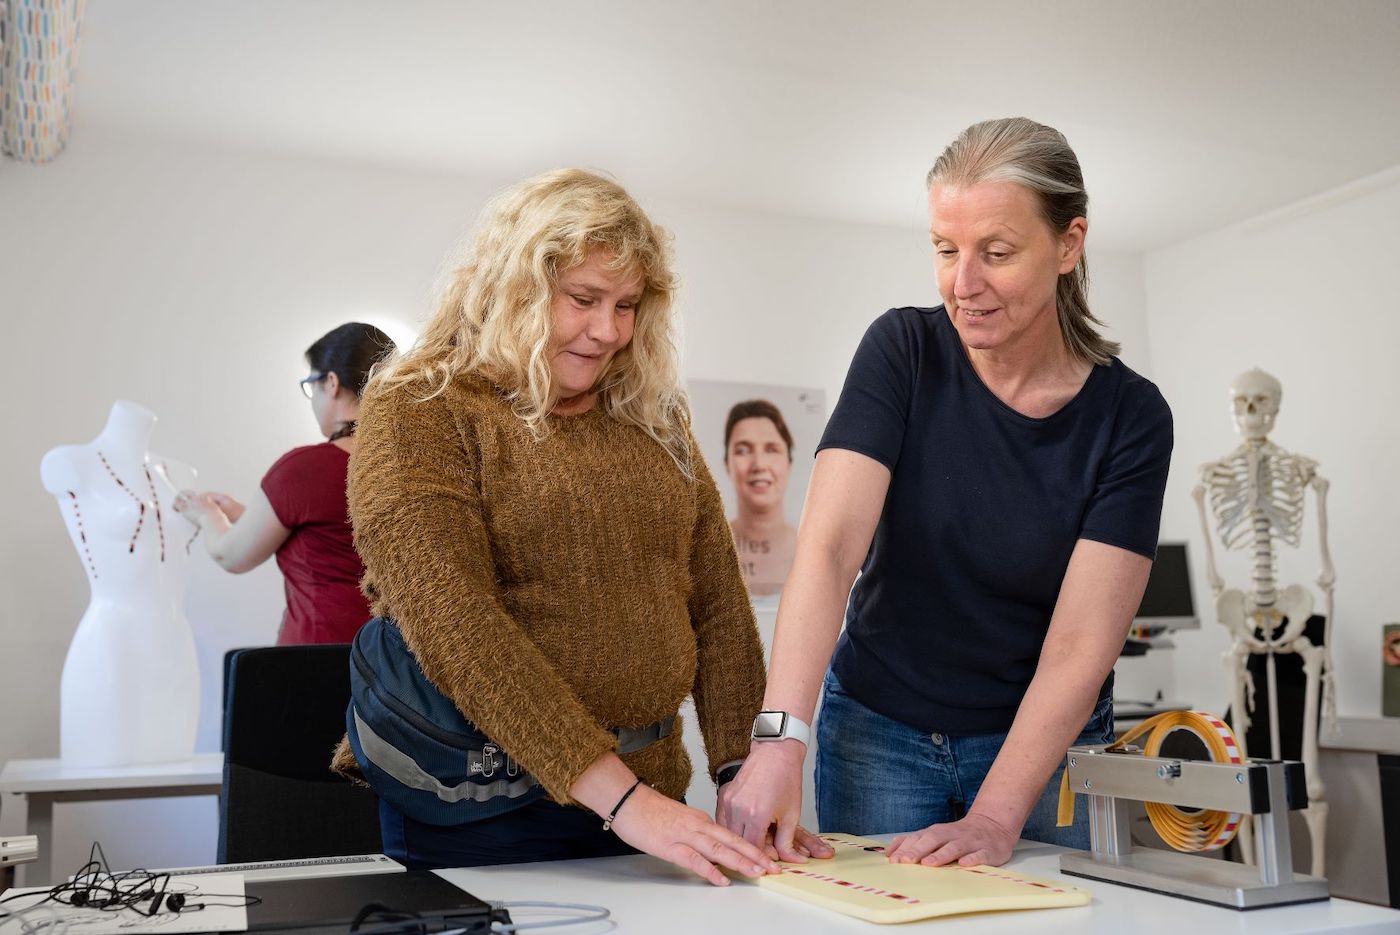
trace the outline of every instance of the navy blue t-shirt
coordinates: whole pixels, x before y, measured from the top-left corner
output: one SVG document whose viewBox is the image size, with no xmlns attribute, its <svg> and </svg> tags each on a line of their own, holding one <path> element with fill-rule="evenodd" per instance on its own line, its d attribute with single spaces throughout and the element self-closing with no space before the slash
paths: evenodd
<svg viewBox="0 0 1400 935">
<path fill-rule="evenodd" d="M 852 593 L 832 667 L 843 688 L 861 704 L 923 731 L 956 734 L 1007 731 L 1030 684 L 1072 551 L 1082 537 L 1154 557 L 1173 438 L 1171 412 L 1156 386 L 1115 359 L 1108 366 L 1095 366 L 1079 393 L 1058 412 L 1044 419 L 1028 418 L 1002 403 L 978 377 L 943 307 L 893 309 L 875 321 L 864 336 L 820 445 L 863 453 L 892 470 L 890 486 L 868 556 Z"/>
</svg>

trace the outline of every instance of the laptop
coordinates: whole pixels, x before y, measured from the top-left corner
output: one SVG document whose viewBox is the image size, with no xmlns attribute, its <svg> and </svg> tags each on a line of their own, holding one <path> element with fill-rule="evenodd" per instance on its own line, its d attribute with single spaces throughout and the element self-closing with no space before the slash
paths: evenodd
<svg viewBox="0 0 1400 935">
<path fill-rule="evenodd" d="M 404 932 L 431 932 L 463 928 L 468 933 L 490 933 L 492 921 L 510 922 L 508 915 L 427 870 L 288 880 L 246 881 L 245 893 L 262 901 L 247 908 L 249 932 L 310 933 L 344 932 L 367 905 L 375 904 L 400 913 L 417 913 L 424 927 L 418 930 L 405 923 Z M 379 928 L 392 919 L 380 914 L 361 923 L 362 928 Z"/>
</svg>

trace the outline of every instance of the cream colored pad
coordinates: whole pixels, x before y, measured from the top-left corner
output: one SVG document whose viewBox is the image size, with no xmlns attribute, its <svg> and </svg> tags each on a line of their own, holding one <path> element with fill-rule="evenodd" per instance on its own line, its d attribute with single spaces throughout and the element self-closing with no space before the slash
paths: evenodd
<svg viewBox="0 0 1400 935">
<path fill-rule="evenodd" d="M 886 861 L 883 847 L 878 841 L 844 834 L 825 834 L 820 837 L 834 847 L 837 856 L 830 860 L 812 860 L 805 864 L 784 864 L 784 873 L 762 877 L 758 885 L 848 915 L 879 923 L 898 923 L 936 917 L 979 912 L 1088 905 L 1092 899 L 1089 891 L 1060 882 L 1027 876 L 1005 868 L 891 864 Z"/>
</svg>

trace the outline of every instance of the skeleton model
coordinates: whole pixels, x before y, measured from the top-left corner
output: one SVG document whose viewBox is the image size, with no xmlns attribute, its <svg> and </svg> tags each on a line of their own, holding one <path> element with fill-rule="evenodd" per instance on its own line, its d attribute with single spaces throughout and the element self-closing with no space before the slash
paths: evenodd
<svg viewBox="0 0 1400 935">
<path fill-rule="evenodd" d="M 1279 448 L 1267 439 L 1280 407 L 1282 387 L 1275 378 L 1257 368 L 1237 377 L 1231 387 L 1235 423 L 1245 443 L 1224 458 L 1201 467 L 1201 482 L 1193 490 L 1205 538 L 1209 582 L 1216 598 L 1218 620 L 1230 630 L 1234 643 L 1226 658 L 1231 675 L 1235 727 L 1242 754 L 1256 692 L 1247 664 L 1251 654 L 1266 655 L 1271 755 L 1279 757 L 1280 737 L 1274 655 L 1294 652 L 1301 657 L 1306 681 L 1302 736 L 1302 753 L 1310 805 L 1303 813 L 1312 841 L 1312 875 L 1323 876 L 1327 806 L 1324 786 L 1318 772 L 1318 713 L 1320 692 L 1324 697 L 1329 723 L 1335 716 L 1330 655 L 1334 574 L 1327 543 L 1326 496 L 1329 483 L 1317 473 L 1315 461 Z M 1314 606 L 1313 594 L 1298 583 L 1280 588 L 1277 579 L 1277 546 L 1281 542 L 1295 548 L 1300 544 L 1306 488 L 1312 487 L 1317 501 L 1322 569 L 1315 581 L 1323 594 L 1325 621 L 1323 646 L 1315 646 L 1303 633 Z M 1206 503 L 1226 550 L 1246 550 L 1252 555 L 1250 589 L 1225 588 L 1216 567 Z M 1247 823 L 1241 830 L 1241 844 L 1246 860 L 1252 860 L 1252 842 Z"/>
</svg>

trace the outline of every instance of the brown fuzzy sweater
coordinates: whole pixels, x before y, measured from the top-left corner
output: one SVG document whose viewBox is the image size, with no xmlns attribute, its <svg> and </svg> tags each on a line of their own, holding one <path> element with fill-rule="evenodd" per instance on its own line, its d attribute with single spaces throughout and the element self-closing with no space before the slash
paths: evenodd
<svg viewBox="0 0 1400 935">
<path fill-rule="evenodd" d="M 568 803 L 568 790 L 589 765 L 617 744 L 608 727 L 643 727 L 676 714 L 685 696 L 693 695 L 711 769 L 747 754 L 751 721 L 762 704 L 764 673 L 761 645 L 718 492 L 693 442 L 696 481 L 687 480 L 663 448 L 641 431 L 595 410 L 573 417 L 549 417 L 550 433 L 536 441 L 496 388 L 478 377 L 461 377 L 431 401 L 413 385 L 369 392 L 362 403 L 348 489 L 356 546 L 366 565 L 365 587 L 376 613 L 394 618 L 427 677 L 477 726 L 535 776 L 555 801 Z M 623 758 L 635 773 L 673 799 L 684 795 L 692 772 L 679 732 Z M 343 741 L 332 764 L 337 770 L 355 772 L 353 756 Z"/>
</svg>

